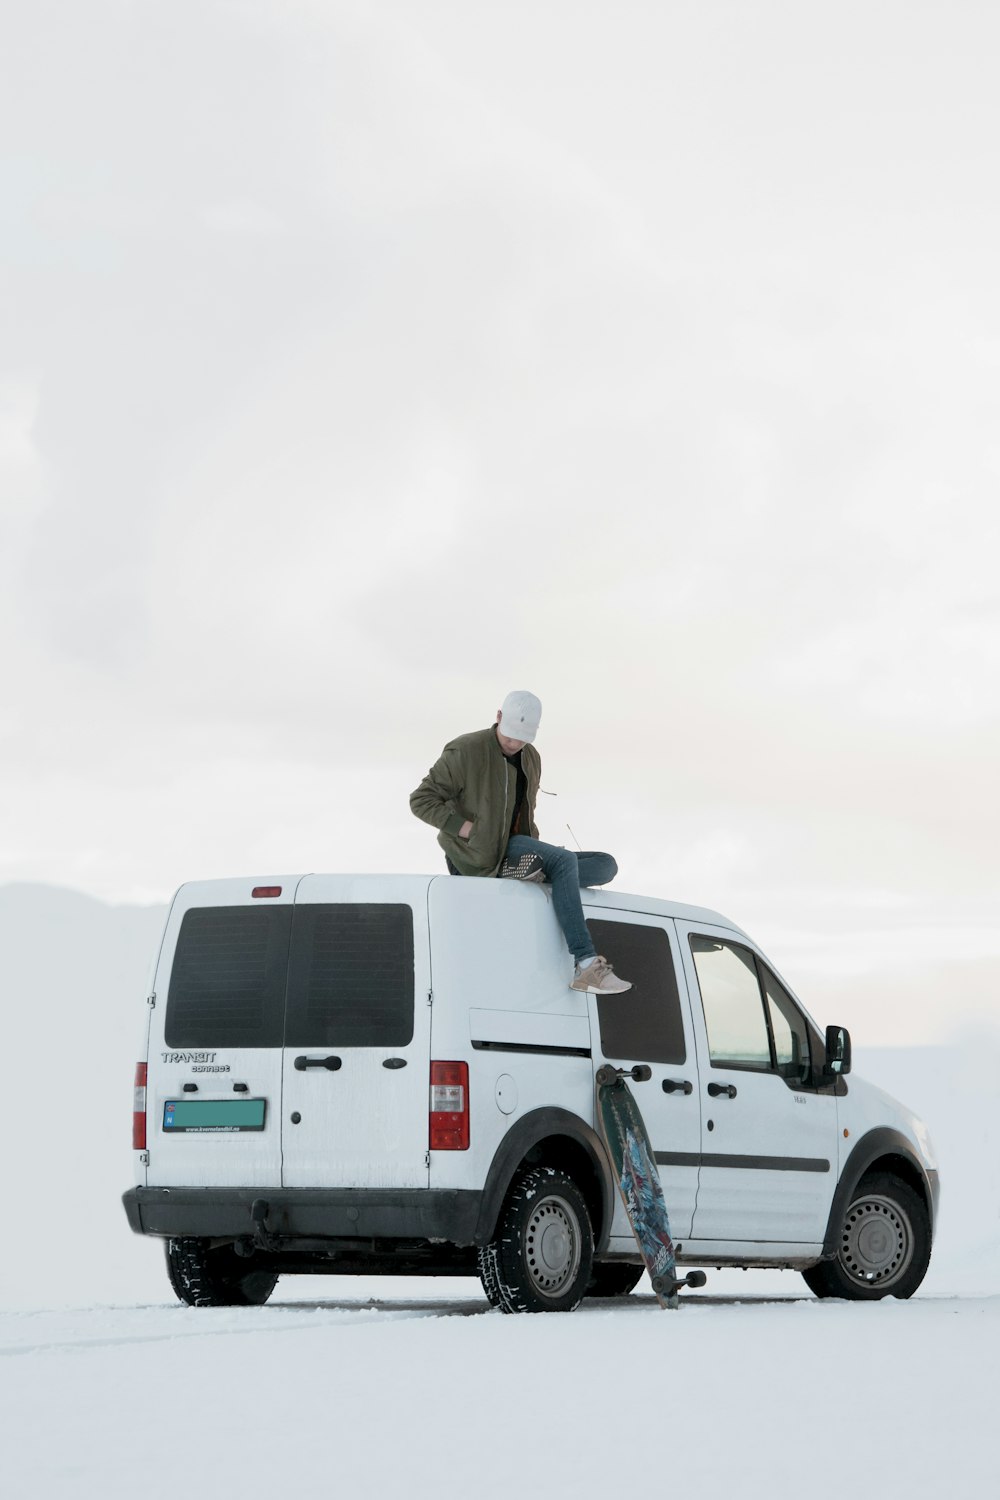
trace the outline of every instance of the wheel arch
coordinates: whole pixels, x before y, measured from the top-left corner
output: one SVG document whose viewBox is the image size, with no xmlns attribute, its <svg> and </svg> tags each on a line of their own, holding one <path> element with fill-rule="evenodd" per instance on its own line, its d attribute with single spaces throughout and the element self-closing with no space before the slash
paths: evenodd
<svg viewBox="0 0 1000 1500">
<path fill-rule="evenodd" d="M 596 1252 L 606 1248 L 613 1214 L 615 1188 L 605 1150 L 596 1132 L 581 1118 L 563 1109 L 543 1108 L 531 1112 L 516 1122 L 504 1137 L 494 1157 L 483 1191 L 475 1234 L 475 1245 L 484 1246 L 492 1240 L 503 1203 L 515 1178 L 523 1167 L 542 1165 L 559 1167 L 573 1177 L 583 1194 L 591 1218 Z"/>
<path fill-rule="evenodd" d="M 836 1256 L 841 1229 L 851 1197 L 865 1176 L 874 1171 L 882 1171 L 898 1177 L 916 1192 L 925 1206 L 933 1240 L 938 1194 L 937 1174 L 927 1172 L 916 1155 L 909 1141 L 898 1131 L 883 1127 L 870 1131 L 856 1143 L 844 1166 L 832 1203 L 823 1244 L 823 1260 Z"/>
</svg>

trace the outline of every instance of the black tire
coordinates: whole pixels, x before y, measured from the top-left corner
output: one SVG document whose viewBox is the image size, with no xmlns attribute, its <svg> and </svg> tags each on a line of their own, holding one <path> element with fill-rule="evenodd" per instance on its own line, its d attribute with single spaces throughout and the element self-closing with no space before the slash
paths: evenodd
<svg viewBox="0 0 1000 1500">
<path fill-rule="evenodd" d="M 506 1200 L 490 1247 L 493 1251 L 499 1304 L 504 1313 L 569 1312 L 579 1305 L 590 1281 L 593 1257 L 593 1236 L 589 1214 L 583 1195 L 572 1178 L 559 1169 L 544 1166 L 527 1170 L 515 1183 Z"/>
<path fill-rule="evenodd" d="M 591 1277 L 585 1296 L 605 1298 L 626 1296 L 634 1289 L 644 1274 L 644 1266 L 624 1263 L 593 1264 Z"/>
<path fill-rule="evenodd" d="M 502 1301 L 499 1283 L 495 1243 L 491 1243 L 477 1251 L 477 1267 L 484 1292 L 490 1305 L 495 1308 L 500 1307 Z"/>
<path fill-rule="evenodd" d="M 267 1271 L 253 1271 L 251 1260 L 238 1256 L 230 1245 L 211 1249 L 205 1240 L 184 1237 L 167 1240 L 165 1248 L 168 1274 L 172 1288 L 179 1299 L 189 1306 L 204 1307 L 237 1306 L 258 1306 L 266 1303 L 277 1281 L 277 1274 Z"/>
<path fill-rule="evenodd" d="M 913 1188 L 898 1178 L 887 1173 L 873 1173 L 864 1178 L 852 1196 L 840 1231 L 837 1257 L 802 1272 L 804 1281 L 816 1297 L 858 1300 L 879 1300 L 889 1295 L 903 1300 L 913 1295 L 926 1275 L 931 1253 L 931 1233 L 926 1206 Z"/>
</svg>

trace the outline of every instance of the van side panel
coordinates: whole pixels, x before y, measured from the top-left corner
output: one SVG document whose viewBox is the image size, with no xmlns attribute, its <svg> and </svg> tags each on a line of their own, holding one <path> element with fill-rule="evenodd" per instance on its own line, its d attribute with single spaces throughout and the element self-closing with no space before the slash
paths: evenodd
<svg viewBox="0 0 1000 1500">
<path fill-rule="evenodd" d="M 595 1069 L 605 1061 L 618 1068 L 645 1065 L 650 1078 L 630 1085 L 656 1157 L 675 1242 L 685 1242 L 691 1234 L 700 1180 L 702 1113 L 701 1071 L 674 921 L 659 914 L 597 907 L 588 891 L 585 912 L 595 944 L 633 984 L 633 990 L 622 995 L 590 996 Z M 634 1251 L 634 1237 L 621 1201 L 616 1207 L 611 1248 L 614 1252 Z"/>
<path fill-rule="evenodd" d="M 551 907 L 551 894 L 543 888 L 518 882 L 444 876 L 433 881 L 428 892 L 432 985 L 431 1053 L 434 1059 L 468 1061 L 470 1078 L 471 1138 L 469 1152 L 439 1151 L 431 1152 L 431 1185 L 437 1188 L 483 1186 L 504 1136 L 523 1116 L 559 1101 L 560 1107 L 592 1127 L 594 1100 L 588 996 L 568 988 L 573 966 Z"/>
</svg>

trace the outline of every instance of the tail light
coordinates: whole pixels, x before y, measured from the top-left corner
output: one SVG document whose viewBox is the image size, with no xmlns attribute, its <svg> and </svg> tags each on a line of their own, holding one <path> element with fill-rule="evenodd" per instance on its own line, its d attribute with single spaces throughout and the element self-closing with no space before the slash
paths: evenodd
<svg viewBox="0 0 1000 1500">
<path fill-rule="evenodd" d="M 146 1150 L 146 1109 L 147 1063 L 141 1062 L 136 1064 L 134 1087 L 132 1142 L 133 1150 Z"/>
<path fill-rule="evenodd" d="M 470 1141 L 469 1116 L 469 1075 L 467 1063 L 457 1061 L 443 1062 L 431 1061 L 430 1077 L 429 1145 L 431 1150 L 468 1150 Z"/>
</svg>

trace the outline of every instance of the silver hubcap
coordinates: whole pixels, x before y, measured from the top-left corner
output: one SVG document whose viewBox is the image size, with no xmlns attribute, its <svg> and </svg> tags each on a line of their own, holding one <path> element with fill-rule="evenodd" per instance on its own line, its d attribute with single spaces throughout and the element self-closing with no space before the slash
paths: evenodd
<svg viewBox="0 0 1000 1500">
<path fill-rule="evenodd" d="M 534 1207 L 526 1227 L 524 1241 L 526 1266 L 534 1288 L 542 1296 L 558 1298 L 574 1280 L 579 1269 L 581 1257 L 580 1231 L 576 1217 L 564 1201 L 556 1197 L 541 1199 Z"/>
<path fill-rule="evenodd" d="M 849 1276 L 867 1285 L 887 1286 L 900 1279 L 909 1266 L 913 1253 L 913 1237 L 909 1221 L 893 1200 L 872 1195 L 859 1200 L 850 1206 L 843 1232 L 840 1253 L 841 1263 Z"/>
</svg>

